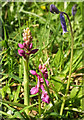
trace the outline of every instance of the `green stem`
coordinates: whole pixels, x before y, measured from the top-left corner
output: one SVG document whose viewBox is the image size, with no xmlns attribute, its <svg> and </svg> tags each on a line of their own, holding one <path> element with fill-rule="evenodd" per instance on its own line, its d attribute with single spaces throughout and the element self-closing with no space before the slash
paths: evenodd
<svg viewBox="0 0 84 120">
<path fill-rule="evenodd" d="M 38 100 L 39 104 L 39 117 L 41 117 L 41 95 L 39 90 Z"/>
<path fill-rule="evenodd" d="M 69 76 L 67 83 L 67 85 L 64 98 L 63 99 L 63 100 L 60 111 L 60 115 L 64 114 L 63 113 L 63 111 L 66 99 L 68 91 L 69 91 L 70 82 L 71 78 L 71 72 L 72 66 L 73 52 L 73 44 L 74 40 L 72 28 L 70 20 L 68 15 L 64 12 L 61 12 L 66 15 L 69 21 L 70 28 L 71 32 L 71 54 L 70 63 Z"/>
<path fill-rule="evenodd" d="M 22 58 L 19 58 L 19 64 L 20 62 L 19 69 L 19 78 L 22 78 Z"/>
<path fill-rule="evenodd" d="M 29 107 L 29 69 L 28 71 L 29 65 L 29 58 L 25 59 L 24 60 L 24 105 L 28 105 Z M 25 111 L 27 115 L 29 114 L 29 110 L 27 108 Z"/>
</svg>

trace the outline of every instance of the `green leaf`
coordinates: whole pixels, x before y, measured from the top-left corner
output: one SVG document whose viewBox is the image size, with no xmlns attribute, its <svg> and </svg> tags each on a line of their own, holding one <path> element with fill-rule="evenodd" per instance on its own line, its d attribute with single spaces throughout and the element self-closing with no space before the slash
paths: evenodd
<svg viewBox="0 0 84 120">
<path fill-rule="evenodd" d="M 13 119 L 14 118 L 18 118 L 16 117 L 21 118 L 23 118 L 23 114 L 22 116 L 21 113 L 14 108 L 9 106 L 8 104 L 4 103 L 1 104 L 6 105 L 4 106 L 8 107 L 8 109 L 12 111 L 14 114 L 14 115 L 9 114 L 9 116 L 9 117 Z M 4 115 L 8 116 L 7 114 L 9 113 L 5 114 L 4 112 Z"/>
<path fill-rule="evenodd" d="M 39 93 L 32 95 L 28 96 L 31 98 L 39 95 L 37 94 Z"/>
<path fill-rule="evenodd" d="M 19 82 L 22 82 L 23 80 L 17 76 L 11 73 L 12 74 L 0 73 L 2 75 L 4 75 L 14 79 Z"/>
<path fill-rule="evenodd" d="M 20 84 L 15 92 L 14 101 L 15 102 L 17 102 L 17 100 L 19 97 L 20 89 L 21 85 Z"/>
<path fill-rule="evenodd" d="M 83 111 L 80 109 L 74 108 L 70 108 L 66 107 L 63 109 L 70 111 L 68 110 L 72 111 L 70 110 L 82 113 L 84 113 L 84 111 Z"/>
<path fill-rule="evenodd" d="M 72 89 L 70 93 L 70 98 L 74 98 L 76 95 L 78 91 L 78 87 L 77 89 L 76 87 Z"/>
<path fill-rule="evenodd" d="M 0 100 L 1 103 L 6 103 L 11 105 L 9 106 L 15 106 L 22 107 L 23 108 L 27 106 L 16 102 L 12 102 L 4 100 Z"/>
<path fill-rule="evenodd" d="M 35 104 L 25 107 L 21 110 L 20 111 L 21 114 L 23 111 L 32 107 L 38 104 L 39 103 L 35 103 Z M 34 108 L 32 108 L 32 109 L 33 109 Z"/>
</svg>

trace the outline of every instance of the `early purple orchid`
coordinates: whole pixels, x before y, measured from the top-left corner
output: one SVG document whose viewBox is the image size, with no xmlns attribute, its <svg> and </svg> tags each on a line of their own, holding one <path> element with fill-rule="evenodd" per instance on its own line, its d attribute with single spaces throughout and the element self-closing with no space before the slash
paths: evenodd
<svg viewBox="0 0 84 120">
<path fill-rule="evenodd" d="M 44 81 L 41 75 L 41 73 L 39 74 L 35 73 L 37 72 L 33 70 L 30 70 L 30 72 L 32 75 L 36 75 L 37 79 L 38 77 L 37 85 L 35 87 L 31 88 L 30 92 L 31 94 L 35 94 L 39 92 L 39 88 L 41 88 L 42 92 L 41 98 L 42 100 L 43 101 L 49 104 L 50 100 L 48 95 L 47 92 L 48 91 L 45 91 L 44 87 L 43 83 L 44 85 Z M 39 71 L 43 73 L 47 86 L 49 86 L 49 81 L 47 80 L 48 78 L 48 73 L 44 63 L 43 67 L 40 63 L 39 67 Z"/>
<path fill-rule="evenodd" d="M 30 42 L 32 42 L 32 38 L 31 33 L 29 29 L 30 28 L 26 28 L 26 30 L 24 29 L 23 37 L 24 43 L 23 44 L 19 43 L 18 45 L 21 49 L 18 50 L 19 55 L 24 57 L 25 58 L 26 58 L 28 54 L 29 57 L 30 54 L 34 54 L 39 50 L 37 49 L 32 50 L 33 44 Z M 22 51 L 22 49 L 23 49 L 23 50 Z"/>
</svg>

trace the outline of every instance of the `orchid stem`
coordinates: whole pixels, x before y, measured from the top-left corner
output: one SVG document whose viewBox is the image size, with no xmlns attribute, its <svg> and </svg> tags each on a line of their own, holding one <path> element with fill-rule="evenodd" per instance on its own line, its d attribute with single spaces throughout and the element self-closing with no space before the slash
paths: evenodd
<svg viewBox="0 0 84 120">
<path fill-rule="evenodd" d="M 65 93 L 61 107 L 60 111 L 60 115 L 64 114 L 63 113 L 63 111 L 65 103 L 69 89 L 71 77 L 72 64 L 73 54 L 73 44 L 74 40 L 72 28 L 71 23 L 69 17 L 65 12 L 60 12 L 66 15 L 69 21 L 70 28 L 71 32 L 71 53 L 70 64 L 69 73 L 69 77 L 67 83 L 67 85 Z"/>
<path fill-rule="evenodd" d="M 28 105 L 29 107 L 29 69 L 28 71 L 29 65 L 29 58 L 25 58 L 27 59 L 24 59 L 24 105 Z M 25 111 L 28 116 L 29 113 L 29 109 L 26 109 Z"/>
<path fill-rule="evenodd" d="M 40 89 L 39 92 L 38 98 L 39 106 L 39 117 L 41 117 L 41 98 Z"/>
</svg>

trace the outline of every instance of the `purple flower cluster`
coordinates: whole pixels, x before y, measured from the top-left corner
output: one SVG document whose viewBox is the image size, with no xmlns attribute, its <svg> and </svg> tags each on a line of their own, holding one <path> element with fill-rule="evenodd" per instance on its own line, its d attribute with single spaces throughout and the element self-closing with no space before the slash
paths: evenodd
<svg viewBox="0 0 84 120">
<path fill-rule="evenodd" d="M 41 73 L 39 74 L 35 73 L 37 72 L 33 70 L 30 70 L 30 72 L 32 75 L 36 75 L 37 79 L 38 77 L 37 85 L 35 87 L 31 88 L 30 92 L 31 94 L 35 94 L 38 93 L 40 88 L 41 88 L 42 92 L 41 98 L 42 100 L 43 101 L 49 104 L 50 100 L 48 95 L 47 92 L 48 91 L 45 91 L 43 83 L 44 83 Z M 49 81 L 47 80 L 48 78 L 48 72 L 45 66 L 45 63 L 42 67 L 41 63 L 39 66 L 39 71 L 42 72 L 42 73 L 44 76 L 47 86 L 49 86 Z"/>
<path fill-rule="evenodd" d="M 23 44 L 19 43 L 18 45 L 21 49 L 18 50 L 19 55 L 24 57 L 25 59 L 28 55 L 33 54 L 34 54 L 39 50 L 37 49 L 32 50 L 33 43 L 32 45 L 31 41 L 32 43 L 32 38 L 31 33 L 29 29 L 30 28 L 26 28 L 26 30 L 24 29 L 23 37 L 24 43 Z"/>
</svg>

